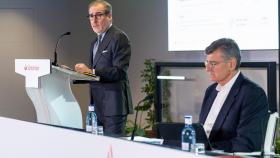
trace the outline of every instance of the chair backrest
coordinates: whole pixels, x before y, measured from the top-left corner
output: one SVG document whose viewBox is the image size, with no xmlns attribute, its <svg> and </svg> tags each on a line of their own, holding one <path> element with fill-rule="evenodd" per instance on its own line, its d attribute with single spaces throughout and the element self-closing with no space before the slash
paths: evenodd
<svg viewBox="0 0 280 158">
<path fill-rule="evenodd" d="M 278 125 L 278 120 L 279 116 L 278 112 L 273 112 L 275 113 L 270 114 L 269 119 L 267 125 L 266 133 L 265 137 L 264 146 L 264 153 L 269 153 L 274 152 L 274 148 L 276 137 L 276 133 Z"/>
</svg>

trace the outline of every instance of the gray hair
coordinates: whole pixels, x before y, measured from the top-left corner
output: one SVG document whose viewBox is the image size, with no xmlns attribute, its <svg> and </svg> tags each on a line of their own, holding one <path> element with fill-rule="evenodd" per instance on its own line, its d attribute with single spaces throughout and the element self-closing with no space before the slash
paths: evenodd
<svg viewBox="0 0 280 158">
<path fill-rule="evenodd" d="M 237 62 L 236 68 L 235 68 L 236 70 L 239 69 L 241 62 L 241 55 L 239 47 L 236 42 L 232 39 L 228 38 L 222 38 L 212 42 L 205 50 L 205 53 L 208 55 L 214 52 L 215 50 L 220 49 L 222 53 L 225 60 L 229 60 L 231 58 L 235 58 Z"/>
<path fill-rule="evenodd" d="M 95 0 L 91 2 L 88 6 L 88 8 L 89 8 L 93 6 L 98 4 L 102 4 L 105 8 L 105 12 L 106 14 L 111 13 L 112 15 L 112 8 L 111 4 L 104 0 Z"/>
</svg>

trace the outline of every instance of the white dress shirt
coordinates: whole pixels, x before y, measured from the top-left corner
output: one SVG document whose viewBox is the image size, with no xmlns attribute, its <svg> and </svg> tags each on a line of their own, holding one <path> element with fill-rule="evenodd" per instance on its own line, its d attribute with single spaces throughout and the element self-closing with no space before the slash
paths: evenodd
<svg viewBox="0 0 280 158">
<path fill-rule="evenodd" d="M 230 90 L 235 82 L 240 73 L 240 71 L 238 71 L 232 79 L 227 83 L 223 86 L 222 87 L 219 83 L 216 88 L 216 89 L 218 92 L 216 97 L 209 112 L 205 122 L 204 124 L 204 128 L 208 137 L 209 137 L 210 134 L 214 124 L 221 109 L 228 95 Z"/>
</svg>

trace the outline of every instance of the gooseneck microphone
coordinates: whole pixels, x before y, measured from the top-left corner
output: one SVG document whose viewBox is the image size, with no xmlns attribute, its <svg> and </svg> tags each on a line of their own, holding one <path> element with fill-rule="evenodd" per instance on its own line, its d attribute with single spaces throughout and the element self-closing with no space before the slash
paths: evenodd
<svg viewBox="0 0 280 158">
<path fill-rule="evenodd" d="M 65 32 L 64 34 L 60 35 L 60 36 L 57 40 L 56 45 L 54 51 L 54 62 L 53 60 L 52 65 L 57 66 L 58 66 L 57 61 L 57 50 L 59 43 L 62 38 L 63 37 L 67 35 L 71 35 L 71 32 Z"/>
<path fill-rule="evenodd" d="M 137 127 L 137 123 L 136 125 L 137 121 L 138 112 L 139 110 L 138 109 L 139 105 L 145 101 L 150 100 L 152 100 L 154 96 L 153 95 L 149 95 L 145 97 L 145 98 L 138 102 L 137 106 L 135 107 L 136 111 L 135 119 L 134 124 L 133 130 L 131 135 L 131 139 L 133 142 L 135 134 Z"/>
</svg>

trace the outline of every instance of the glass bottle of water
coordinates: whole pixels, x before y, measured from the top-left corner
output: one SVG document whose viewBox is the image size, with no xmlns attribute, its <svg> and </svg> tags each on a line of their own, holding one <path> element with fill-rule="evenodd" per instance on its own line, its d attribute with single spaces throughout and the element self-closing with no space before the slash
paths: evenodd
<svg viewBox="0 0 280 158">
<path fill-rule="evenodd" d="M 96 114 L 94 110 L 95 107 L 94 104 L 92 104 L 88 106 L 88 111 L 86 117 L 86 132 L 91 132 L 89 133 L 97 134 L 97 118 Z"/>
<path fill-rule="evenodd" d="M 191 152 L 195 152 L 195 151 L 194 147 L 195 149 L 196 138 L 196 134 L 194 128 L 192 126 L 192 116 L 188 115 L 185 115 L 184 120 L 185 118 L 185 126 L 182 131 L 181 138 L 182 151 L 183 150 Z"/>
</svg>

